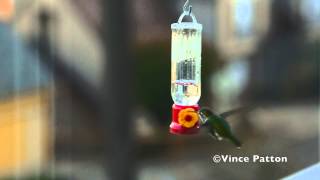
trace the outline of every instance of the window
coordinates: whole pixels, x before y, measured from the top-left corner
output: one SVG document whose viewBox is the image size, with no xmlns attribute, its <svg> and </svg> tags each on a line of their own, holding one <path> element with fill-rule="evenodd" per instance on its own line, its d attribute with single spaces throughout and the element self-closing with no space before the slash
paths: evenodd
<svg viewBox="0 0 320 180">
<path fill-rule="evenodd" d="M 246 37 L 252 35 L 253 31 L 253 24 L 254 20 L 253 17 L 254 13 L 254 9 L 253 4 L 251 0 L 235 0 L 234 9 L 234 22 L 235 32 L 237 36 L 242 37 Z"/>
<path fill-rule="evenodd" d="M 301 6 L 302 13 L 306 19 L 307 22 L 309 23 L 313 26 L 320 26 L 320 1 L 318 0 L 303 0 Z"/>
</svg>

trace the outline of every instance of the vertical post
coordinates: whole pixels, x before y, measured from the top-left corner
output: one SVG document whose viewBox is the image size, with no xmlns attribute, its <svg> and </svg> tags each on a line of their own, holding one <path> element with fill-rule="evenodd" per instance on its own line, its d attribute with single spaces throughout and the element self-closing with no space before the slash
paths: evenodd
<svg viewBox="0 0 320 180">
<path fill-rule="evenodd" d="M 131 84 L 133 80 L 133 61 L 130 49 L 132 32 L 130 28 L 130 21 L 129 0 L 106 0 L 101 2 L 103 7 L 103 40 L 105 47 L 106 59 L 103 87 L 103 95 L 102 99 L 103 103 L 101 112 L 103 121 L 105 122 L 106 132 L 105 131 L 107 159 L 106 158 L 107 175 L 113 180 L 126 180 L 135 179 L 134 160 L 135 153 L 133 151 L 133 129 L 131 113 L 132 101 L 132 95 L 133 85 Z"/>
</svg>

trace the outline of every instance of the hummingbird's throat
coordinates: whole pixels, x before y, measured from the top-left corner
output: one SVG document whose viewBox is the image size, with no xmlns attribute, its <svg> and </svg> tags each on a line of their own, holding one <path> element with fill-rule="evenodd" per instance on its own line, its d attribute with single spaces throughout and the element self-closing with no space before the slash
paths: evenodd
<svg viewBox="0 0 320 180">
<path fill-rule="evenodd" d="M 202 114 L 200 114 L 200 119 L 202 123 L 202 124 L 206 123 L 207 119 L 206 116 L 205 116 Z"/>
</svg>

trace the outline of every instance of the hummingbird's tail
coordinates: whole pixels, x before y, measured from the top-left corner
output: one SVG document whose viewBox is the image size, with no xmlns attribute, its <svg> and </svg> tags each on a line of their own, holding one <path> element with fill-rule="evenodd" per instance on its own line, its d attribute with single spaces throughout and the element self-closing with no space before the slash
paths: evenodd
<svg viewBox="0 0 320 180">
<path fill-rule="evenodd" d="M 231 136 L 229 137 L 231 138 L 229 138 L 231 142 L 237 146 L 237 148 L 239 148 L 240 149 L 242 145 L 242 143 L 233 135 Z"/>
</svg>

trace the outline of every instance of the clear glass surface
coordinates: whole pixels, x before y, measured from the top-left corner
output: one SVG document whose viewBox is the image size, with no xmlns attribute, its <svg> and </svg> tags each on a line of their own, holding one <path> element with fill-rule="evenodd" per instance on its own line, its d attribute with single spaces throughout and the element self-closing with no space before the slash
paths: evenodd
<svg viewBox="0 0 320 180">
<path fill-rule="evenodd" d="M 175 23 L 172 29 L 172 62 L 171 69 L 172 67 L 171 76 L 171 93 L 174 103 L 178 105 L 196 105 L 200 99 L 201 93 L 201 29 L 191 29 L 192 23 Z M 200 24 L 196 24 L 198 28 Z"/>
</svg>

